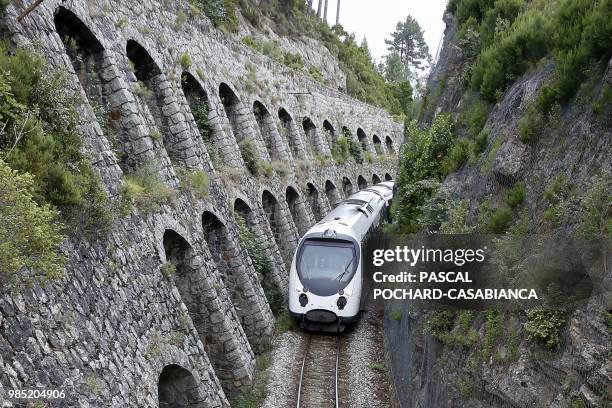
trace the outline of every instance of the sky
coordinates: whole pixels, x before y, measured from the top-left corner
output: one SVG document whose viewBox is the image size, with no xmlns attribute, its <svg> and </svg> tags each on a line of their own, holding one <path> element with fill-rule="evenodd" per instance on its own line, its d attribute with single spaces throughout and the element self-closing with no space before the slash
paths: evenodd
<svg viewBox="0 0 612 408">
<path fill-rule="evenodd" d="M 380 62 L 383 56 L 388 53 L 384 40 L 390 36 L 399 21 L 404 21 L 408 15 L 412 15 L 420 24 L 424 32 L 424 37 L 430 49 L 430 53 L 434 58 L 445 28 L 442 18 L 448 0 L 342 0 L 341 4 L 340 21 L 346 31 L 355 33 L 359 42 L 366 37 L 372 54 L 376 61 Z M 331 25 L 335 24 L 336 16 L 337 0 L 329 0 L 328 13 L 328 20 Z M 314 0 L 312 7 L 316 9 L 319 0 Z"/>
</svg>

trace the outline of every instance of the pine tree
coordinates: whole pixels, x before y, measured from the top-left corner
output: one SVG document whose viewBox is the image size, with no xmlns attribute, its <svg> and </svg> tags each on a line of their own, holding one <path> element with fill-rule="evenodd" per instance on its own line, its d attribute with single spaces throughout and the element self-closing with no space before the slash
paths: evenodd
<svg viewBox="0 0 612 408">
<path fill-rule="evenodd" d="M 428 47 L 423 36 L 423 31 L 419 24 L 413 17 L 409 15 L 404 22 L 399 21 L 396 27 L 396 31 L 391 34 L 391 39 L 384 40 L 388 46 L 389 51 L 398 53 L 401 60 L 408 70 L 416 69 L 421 70 L 425 68 L 420 65 L 425 61 L 429 62 L 431 58 Z"/>
</svg>

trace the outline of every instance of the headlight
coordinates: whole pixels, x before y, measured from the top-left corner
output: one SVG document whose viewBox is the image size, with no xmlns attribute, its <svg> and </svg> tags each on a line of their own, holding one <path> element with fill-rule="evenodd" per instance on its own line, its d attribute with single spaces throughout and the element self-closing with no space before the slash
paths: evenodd
<svg viewBox="0 0 612 408">
<path fill-rule="evenodd" d="M 299 297 L 299 302 L 302 307 L 304 307 L 306 306 L 308 302 L 308 298 L 306 294 L 302 293 Z"/>
<path fill-rule="evenodd" d="M 342 296 L 340 296 L 337 301 L 337 305 L 339 310 L 343 310 L 347 303 L 347 301 L 346 297 Z"/>
</svg>

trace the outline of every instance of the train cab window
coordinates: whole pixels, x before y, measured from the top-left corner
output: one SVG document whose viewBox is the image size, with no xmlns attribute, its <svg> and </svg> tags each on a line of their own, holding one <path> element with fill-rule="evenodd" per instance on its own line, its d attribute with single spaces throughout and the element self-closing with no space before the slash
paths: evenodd
<svg viewBox="0 0 612 408">
<path fill-rule="evenodd" d="M 297 269 L 300 279 L 305 286 L 314 293 L 320 295 L 330 295 L 345 287 L 351 280 L 358 266 L 358 255 L 353 242 L 341 240 L 321 240 L 309 239 L 302 244 L 297 261 Z"/>
</svg>

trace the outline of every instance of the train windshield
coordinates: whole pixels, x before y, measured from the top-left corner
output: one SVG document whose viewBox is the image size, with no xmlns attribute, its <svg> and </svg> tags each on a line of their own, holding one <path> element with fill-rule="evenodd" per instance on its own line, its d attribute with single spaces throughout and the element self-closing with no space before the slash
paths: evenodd
<svg viewBox="0 0 612 408">
<path fill-rule="evenodd" d="M 353 242 L 341 240 L 321 240 L 309 239 L 304 242 L 300 249 L 299 255 L 296 263 L 298 274 L 303 285 L 316 295 L 327 296 L 337 293 L 341 289 L 347 286 L 354 274 L 357 268 L 358 260 L 357 253 Z"/>
</svg>

